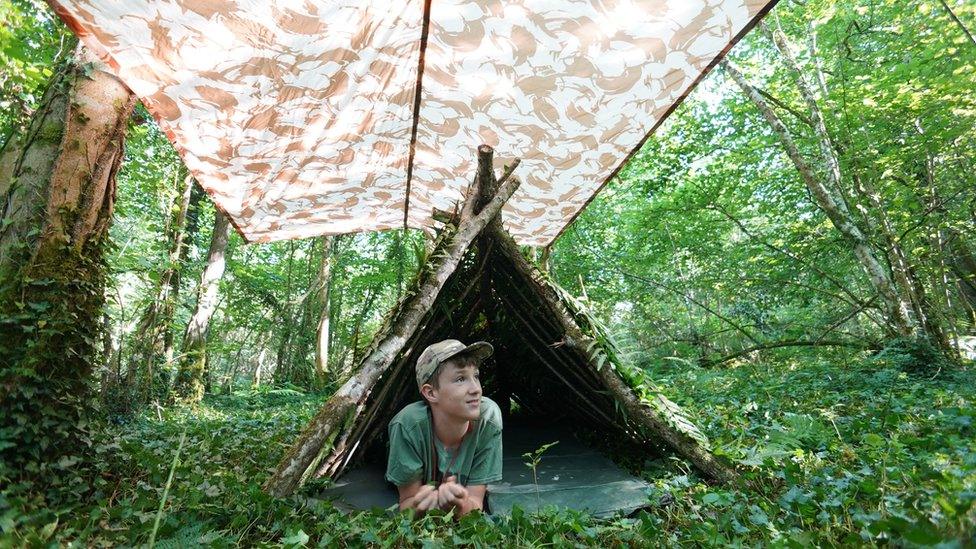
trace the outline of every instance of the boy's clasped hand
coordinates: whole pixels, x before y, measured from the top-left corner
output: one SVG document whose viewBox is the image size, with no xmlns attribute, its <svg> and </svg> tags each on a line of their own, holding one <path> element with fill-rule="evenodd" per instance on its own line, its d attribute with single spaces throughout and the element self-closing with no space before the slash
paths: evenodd
<svg viewBox="0 0 976 549">
<path fill-rule="evenodd" d="M 448 510 L 454 507 L 460 507 L 464 501 L 468 496 L 468 492 L 466 488 L 456 482 L 456 477 L 452 475 L 447 477 L 440 485 L 436 487 L 432 484 L 428 484 L 421 487 L 415 495 L 416 507 L 417 511 L 424 512 L 436 508 L 444 510 Z"/>
</svg>

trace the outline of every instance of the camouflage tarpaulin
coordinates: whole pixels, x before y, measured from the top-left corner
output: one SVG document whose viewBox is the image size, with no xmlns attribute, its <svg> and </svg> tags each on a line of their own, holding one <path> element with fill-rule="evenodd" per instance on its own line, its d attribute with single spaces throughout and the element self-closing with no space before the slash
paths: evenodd
<svg viewBox="0 0 976 549">
<path fill-rule="evenodd" d="M 432 209 L 451 210 L 461 199 L 475 169 L 475 147 L 483 142 L 495 147 L 497 159 L 521 158 L 522 186 L 502 211 L 505 226 L 520 244 L 545 245 L 553 240 L 728 49 L 771 7 L 775 0 L 512 1 L 416 0 L 389 2 L 305 0 L 50 0 L 60 17 L 140 96 L 205 190 L 248 242 L 395 228 L 436 226 Z"/>
</svg>

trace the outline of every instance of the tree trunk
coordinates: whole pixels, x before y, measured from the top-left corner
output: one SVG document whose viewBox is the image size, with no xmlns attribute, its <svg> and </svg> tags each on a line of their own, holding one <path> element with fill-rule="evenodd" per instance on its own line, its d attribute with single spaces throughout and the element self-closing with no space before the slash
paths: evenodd
<svg viewBox="0 0 976 549">
<path fill-rule="evenodd" d="M 881 202 L 880 195 L 868 181 L 859 177 L 856 170 L 852 170 L 851 177 L 860 195 L 866 198 L 871 208 L 870 216 L 866 211 L 865 216 L 870 221 L 873 214 L 880 222 L 880 231 L 884 241 L 883 254 L 890 268 L 893 287 L 899 296 L 900 306 L 904 311 L 913 335 L 923 335 L 940 349 L 946 357 L 953 358 L 954 353 L 942 325 L 939 313 L 932 307 L 925 287 L 917 277 L 915 267 L 908 254 L 900 244 L 896 231 L 887 212 L 886 205 Z M 841 165 L 837 152 L 840 148 L 829 134 L 824 117 L 812 90 L 793 54 L 793 50 L 787 38 L 780 28 L 772 30 L 765 23 L 761 23 L 763 29 L 774 43 L 794 77 L 799 91 L 810 111 L 810 118 L 822 156 L 827 166 L 827 179 L 836 191 L 841 209 L 845 209 Z M 824 80 L 815 57 L 814 66 L 819 80 Z M 852 219 L 851 211 L 845 213 Z"/>
<path fill-rule="evenodd" d="M 949 256 L 947 261 L 950 269 L 957 278 L 961 299 L 966 307 L 966 313 L 971 324 L 976 326 L 976 256 L 968 246 L 960 233 L 950 228 L 947 232 L 946 245 Z"/>
<path fill-rule="evenodd" d="M 941 349 L 944 355 L 953 361 L 958 361 L 958 338 L 952 344 L 945 325 L 952 322 L 950 316 L 952 305 L 948 266 L 945 260 L 947 244 L 947 232 L 942 226 L 948 214 L 938 193 L 934 170 L 934 159 L 928 153 L 924 159 L 920 159 L 917 177 L 920 183 L 920 188 L 926 190 L 928 205 L 934 215 L 934 224 L 926 232 L 926 237 L 938 263 L 935 269 L 935 282 L 931 292 L 927 292 L 912 264 L 905 271 L 907 280 L 913 290 L 917 313 L 929 338 Z M 936 307 L 928 295 L 939 295 L 938 287 L 942 286 L 943 308 Z M 919 120 L 916 120 L 916 129 L 922 135 L 923 129 Z M 896 251 L 904 256 L 901 246 L 896 246 Z M 957 334 L 958 330 L 952 329 L 952 334 Z"/>
<path fill-rule="evenodd" d="M 0 151 L 0 404 L 0 477 L 12 478 L 38 469 L 22 467 L 27 463 L 55 463 L 61 456 L 84 451 L 84 417 L 92 401 L 88 399 L 91 374 L 98 359 L 106 270 L 103 251 L 112 217 L 116 185 L 115 177 L 123 156 L 125 130 L 137 98 L 117 79 L 104 70 L 94 54 L 79 46 L 72 59 L 56 72 L 25 134 L 9 140 Z"/>
<path fill-rule="evenodd" d="M 203 377 L 206 361 L 206 339 L 211 319 L 217 308 L 219 284 L 224 272 L 226 263 L 226 253 L 229 237 L 229 220 L 217 210 L 215 218 L 210 246 L 208 250 L 206 265 L 202 274 L 200 283 L 197 289 L 197 302 L 195 310 L 188 324 L 183 338 L 182 355 L 175 385 L 175 393 L 178 398 L 190 402 L 197 402 L 202 399 L 204 390 Z"/>
<path fill-rule="evenodd" d="M 397 230 L 394 234 L 394 244 L 393 259 L 396 264 L 396 277 L 395 281 L 396 295 L 396 302 L 400 299 L 404 290 L 405 274 L 405 245 L 404 240 L 406 235 L 404 230 Z"/>
<path fill-rule="evenodd" d="M 331 337 L 330 326 L 330 293 L 335 252 L 335 248 L 338 241 L 338 237 L 326 236 L 322 238 L 322 252 L 316 284 L 317 288 L 317 300 L 320 312 L 316 333 L 315 356 L 315 365 L 317 381 L 320 385 L 327 380 L 329 369 L 328 365 L 329 359 L 329 349 Z"/>
<path fill-rule="evenodd" d="M 333 370 L 340 374 L 346 370 L 345 366 L 347 353 L 347 347 L 341 330 L 336 330 L 343 313 L 343 300 L 344 294 L 342 285 L 338 284 L 338 280 L 334 271 L 330 291 L 330 338 L 329 361 Z M 337 248 L 335 257 L 338 265 L 339 254 Z"/>
<path fill-rule="evenodd" d="M 185 232 L 186 216 L 192 192 L 192 179 L 182 166 L 176 180 L 176 195 L 170 209 L 165 238 L 168 243 L 166 263 L 160 274 L 154 297 L 140 318 L 134 337 L 133 350 L 127 375 L 127 383 L 137 386 L 137 406 L 165 395 L 169 384 L 163 367 L 168 363 L 167 350 L 172 348 L 171 325 L 175 309 L 174 280 L 178 273 Z"/>
<path fill-rule="evenodd" d="M 204 194 L 199 185 L 193 185 L 192 180 L 188 185 L 189 199 L 182 214 L 185 216 L 184 229 L 179 237 L 180 243 L 180 248 L 176 265 L 172 265 L 173 271 L 169 281 L 171 300 L 174 309 L 170 313 L 170 321 L 175 312 L 175 308 L 179 303 L 182 275 L 182 267 L 185 263 L 199 227 L 199 207 Z M 167 368 L 171 367 L 175 351 L 175 344 L 174 331 L 171 329 L 166 332 L 164 351 L 165 362 Z"/>
<path fill-rule="evenodd" d="M 367 288 L 367 290 L 362 307 L 355 321 L 352 337 L 352 364 L 358 364 L 360 357 L 360 338 L 363 324 L 366 316 L 371 308 L 377 293 L 374 287 Z"/>
<path fill-rule="evenodd" d="M 539 263 L 539 268 L 543 273 L 550 274 L 552 269 L 551 262 L 551 249 L 554 242 L 542 248 Z"/>
<path fill-rule="evenodd" d="M 319 321 L 317 315 L 318 269 L 311 270 L 312 261 L 305 261 L 307 280 L 307 290 L 301 297 L 298 305 L 301 311 L 297 335 L 292 339 L 289 357 L 294 378 L 299 386 L 310 390 L 315 387 L 317 379 L 315 361 L 315 336 L 311 335 L 313 326 L 317 328 Z M 315 247 L 315 242 L 309 239 L 306 258 L 312 258 Z"/>
<path fill-rule="evenodd" d="M 262 343 L 255 360 L 255 366 L 253 380 L 253 387 L 260 387 L 262 380 L 262 374 L 266 360 L 267 347 L 266 346 L 267 340 L 264 340 Z"/>
<path fill-rule="evenodd" d="M 291 300 L 292 284 L 292 273 L 293 269 L 295 245 L 294 241 L 289 241 L 289 251 L 286 274 L 286 281 L 285 292 L 282 306 L 279 313 L 280 317 L 280 321 L 284 323 L 281 333 L 281 337 L 277 348 L 275 365 L 274 378 L 276 382 L 280 383 L 286 381 L 291 381 L 291 374 L 288 370 L 286 360 L 286 350 L 292 335 L 294 320 L 292 312 L 293 308 Z"/>
<path fill-rule="evenodd" d="M 843 200 L 837 196 L 837 192 L 820 179 L 802 156 L 787 128 L 761 95 L 729 61 L 723 60 L 721 64 L 747 97 L 752 101 L 770 125 L 780 140 L 816 204 L 850 245 L 856 257 L 869 278 L 871 285 L 880 295 L 885 305 L 888 328 L 893 335 L 912 336 L 917 334 L 919 327 L 913 316 L 910 301 L 900 294 L 887 269 L 877 256 L 867 237 L 858 226 Z M 827 172 L 832 173 L 835 167 L 831 162 Z"/>
</svg>

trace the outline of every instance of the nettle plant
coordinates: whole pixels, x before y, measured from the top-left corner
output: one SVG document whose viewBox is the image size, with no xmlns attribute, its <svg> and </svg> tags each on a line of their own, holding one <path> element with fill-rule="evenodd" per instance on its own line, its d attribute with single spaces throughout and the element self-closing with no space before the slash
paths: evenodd
<svg viewBox="0 0 976 549">
<path fill-rule="evenodd" d="M 531 469 L 534 483 L 537 502 L 537 507 L 541 507 L 541 501 L 539 493 L 539 487 L 537 477 L 538 464 L 541 462 L 542 456 L 549 448 L 559 443 L 559 440 L 543 445 L 533 451 L 522 454 L 523 461 L 526 466 Z"/>
</svg>

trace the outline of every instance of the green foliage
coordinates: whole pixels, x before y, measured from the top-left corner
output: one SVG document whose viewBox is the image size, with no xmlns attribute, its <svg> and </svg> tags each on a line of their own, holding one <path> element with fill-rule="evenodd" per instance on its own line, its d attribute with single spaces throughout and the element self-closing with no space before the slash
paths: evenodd
<svg viewBox="0 0 976 549">
<path fill-rule="evenodd" d="M 33 111 L 40 101 L 45 85 L 53 74 L 52 67 L 71 53 L 76 41 L 45 4 L 37 0 L 6 0 L 0 4 L 0 149 L 15 132 L 24 130 Z"/>
<path fill-rule="evenodd" d="M 111 231 L 106 288 L 81 274 L 79 262 L 0 290 L 28 297 L 3 300 L 0 347 L 19 356 L 35 351 L 58 368 L 50 372 L 3 356 L 3 422 L 0 426 L 0 546 L 137 545 L 149 542 L 158 515 L 157 547 L 262 545 L 267 546 L 544 546 L 819 546 L 972 544 L 976 520 L 976 470 L 972 370 L 945 367 L 941 354 L 928 340 L 885 339 L 880 305 L 852 250 L 813 203 L 766 123 L 716 69 L 667 121 L 552 248 L 553 278 L 570 291 L 562 295 L 587 337 L 580 343 L 599 368 L 615 368 L 650 407 L 746 470 L 751 491 L 704 484 L 680 459 L 662 458 L 636 465 L 656 489 L 651 508 L 634 517 L 603 521 L 557 509 L 502 518 L 340 513 L 315 497 L 315 482 L 300 495 L 278 501 L 262 493 L 259 485 L 326 396 L 312 374 L 314 326 L 323 309 L 310 291 L 323 248 L 314 240 L 248 245 L 232 234 L 218 308 L 208 340 L 204 404 L 123 415 L 136 389 L 126 383 L 136 322 L 151 301 L 166 262 L 165 228 L 181 163 L 169 142 L 143 110 L 130 129 Z M 976 316 L 964 293 L 966 252 L 976 249 L 972 174 L 976 172 L 976 51 L 938 1 L 781 2 L 774 12 L 797 51 L 840 157 L 845 197 L 875 251 L 886 254 L 893 240 L 881 227 L 884 219 L 911 266 L 909 282 L 925 289 L 936 320 L 953 336 L 972 336 Z M 360 358 L 391 305 L 409 291 L 406 283 L 426 260 L 422 233 L 393 231 L 344 237 L 336 247 L 331 288 L 331 368 L 338 373 Z M 72 41 L 44 4 L 35 0 L 0 2 L 0 140 L 4 141 L 30 117 L 58 56 L 72 51 Z M 765 37 L 753 32 L 732 51 L 749 78 L 771 96 L 804 155 L 820 171 L 823 162 L 795 81 Z M 191 312 L 210 233 L 196 231 L 180 269 L 183 290 L 165 332 L 178 340 Z M 98 367 L 108 424 L 87 424 L 85 394 Z M 112 362 L 91 362 L 100 341 L 100 296 L 107 296 Z M 727 361 L 716 360 L 769 342 L 839 340 L 853 347 L 792 347 L 758 350 Z M 970 28 L 976 27 L 976 4 L 947 2 Z M 210 227 L 215 211 L 207 201 L 195 222 Z M 166 369 L 161 369 L 157 393 L 167 392 Z M 677 408 L 695 412 L 695 429 Z M 28 479 L 15 464 L 33 462 Z M 857 349 L 884 349 L 869 358 Z M 176 464 L 182 432 L 187 441 Z"/>
<path fill-rule="evenodd" d="M 800 368 L 793 362 L 765 363 L 759 380 L 750 368 L 658 374 L 666 384 L 682 388 L 677 399 L 681 405 L 695 404 L 719 452 L 745 465 L 751 490 L 709 485 L 688 474 L 682 462 L 646 462 L 644 476 L 656 487 L 648 509 L 630 518 L 598 520 L 584 514 L 550 509 L 532 515 L 516 510 L 511 517 L 468 516 L 458 521 L 439 512 L 420 518 L 383 512 L 343 514 L 316 497 L 316 482 L 291 498 L 276 500 L 262 493 L 259 485 L 323 400 L 325 395 L 271 387 L 206 399 L 200 407 L 165 409 L 161 421 L 151 412 L 123 425 L 99 425 L 94 440 L 95 459 L 64 467 L 65 490 L 46 499 L 31 498 L 30 486 L 14 486 L 0 495 L 0 527 L 8 544 L 136 545 L 148 542 L 183 432 L 186 438 L 159 529 L 157 547 L 209 544 L 220 547 L 237 545 L 300 546 L 370 545 L 375 546 L 474 544 L 485 546 L 564 546 L 730 545 L 841 546 L 889 543 L 896 545 L 966 542 L 976 529 L 976 417 L 970 404 L 976 395 L 973 373 L 950 372 L 937 380 L 920 380 L 867 361 L 846 366 L 810 361 Z M 83 499 L 67 487 L 92 478 L 92 492 Z"/>
<path fill-rule="evenodd" d="M 577 296 L 585 294 L 613 333 L 625 332 L 636 342 L 642 366 L 668 359 L 676 369 L 688 361 L 704 364 L 744 348 L 778 341 L 835 340 L 874 349 L 885 336 L 879 325 L 879 306 L 852 250 L 813 203 L 777 139 L 755 108 L 716 70 L 676 110 L 552 248 L 553 278 Z M 976 144 L 975 49 L 938 2 L 814 2 L 780 4 L 773 12 L 794 44 L 805 79 L 812 85 L 839 153 L 845 196 L 879 255 L 891 247 L 880 226 L 885 215 L 934 311 L 931 316 L 951 332 L 972 333 L 973 319 L 950 271 L 959 255 L 946 254 L 944 238 L 955 230 L 970 251 L 976 238 L 971 191 Z M 766 37 L 757 32 L 746 36 L 732 53 L 754 83 L 780 102 L 774 107 L 787 124 L 805 158 L 819 171 L 824 165 L 795 81 Z M 971 29 L 976 18 L 972 4 L 955 2 L 953 8 Z M 822 68 L 825 93 L 820 92 L 815 73 Z M 816 31 L 816 56 L 807 51 Z M 840 356 L 834 349 L 820 348 L 825 355 Z M 880 208 L 867 199 L 872 193 L 879 199 Z M 788 354 L 795 347 L 764 354 Z"/>
<path fill-rule="evenodd" d="M 0 395 L 4 410 L 0 417 L 0 483 L 5 484 L 29 479 L 41 486 L 64 484 L 54 477 L 59 470 L 71 467 L 91 451 L 87 400 L 92 383 L 90 375 L 99 362 L 101 327 L 99 313 L 104 302 L 104 265 L 102 261 L 102 238 L 93 237 L 80 251 L 70 244 L 50 243 L 40 250 L 34 262 L 23 261 L 21 269 L 0 275 Z M 24 256 L 26 250 L 16 249 L 12 252 Z"/>
<path fill-rule="evenodd" d="M 180 454 L 183 448 L 186 436 L 185 429 L 180 438 L 179 444 L 174 455 L 167 480 L 163 492 L 152 530 L 150 536 L 148 544 L 150 548 L 154 547 L 156 538 L 160 523 L 167 500 L 172 482 L 174 473 L 179 461 Z"/>
<path fill-rule="evenodd" d="M 522 454 L 522 457 L 525 465 L 533 470 L 533 475 L 535 475 L 538 465 L 541 461 L 542 455 L 553 446 L 555 446 L 560 441 L 553 441 L 555 442 L 548 443 L 541 446 L 535 450 Z"/>
<path fill-rule="evenodd" d="M 914 337 L 910 338 L 897 338 L 892 340 L 878 353 L 872 359 L 879 364 L 896 368 L 905 372 L 922 375 L 936 375 L 950 365 L 943 354 L 939 350 L 929 339 L 922 337 Z"/>
</svg>

